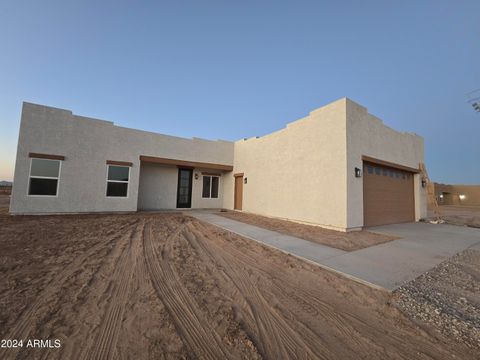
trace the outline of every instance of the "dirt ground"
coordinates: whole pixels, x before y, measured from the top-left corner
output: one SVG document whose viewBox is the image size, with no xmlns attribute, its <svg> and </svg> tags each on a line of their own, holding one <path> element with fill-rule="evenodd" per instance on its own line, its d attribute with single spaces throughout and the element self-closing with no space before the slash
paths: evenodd
<svg viewBox="0 0 480 360">
<path fill-rule="evenodd" d="M 450 337 L 462 342 L 480 352 L 480 250 L 468 249 L 443 262 L 431 270 L 412 281 L 395 290 L 394 303 L 407 314 L 412 317 L 431 324 L 439 331 Z"/>
<path fill-rule="evenodd" d="M 347 251 L 352 251 L 383 243 L 399 238 L 386 235 L 373 233 L 365 230 L 346 233 L 322 228 L 318 226 L 307 225 L 285 220 L 271 218 L 258 215 L 239 212 L 228 211 L 224 212 L 217 212 L 217 214 L 228 218 L 246 223 L 288 235 L 293 236 L 321 244 Z"/>
<path fill-rule="evenodd" d="M 451 224 L 458 225 L 480 228 L 480 206 L 465 206 L 445 205 L 439 206 L 441 215 L 446 222 Z M 433 211 L 429 210 L 428 214 L 430 218 L 434 216 Z"/>
<path fill-rule="evenodd" d="M 476 354 L 465 346 L 436 332 L 430 326 L 412 322 L 391 304 L 391 295 L 348 280 L 295 258 L 201 222 L 183 214 L 140 214 L 127 215 L 104 215 L 20 217 L 0 216 L 0 273 L 0 335 L 2 339 L 59 339 L 62 347 L 49 349 L 0 349 L 0 358 L 37 359 L 176 359 L 180 358 L 231 359 L 305 359 L 433 359 L 474 359 Z"/>
<path fill-rule="evenodd" d="M 10 202 L 10 195 L 8 195 L 0 194 L 0 214 L 4 214 L 8 212 L 8 210 Z"/>
</svg>

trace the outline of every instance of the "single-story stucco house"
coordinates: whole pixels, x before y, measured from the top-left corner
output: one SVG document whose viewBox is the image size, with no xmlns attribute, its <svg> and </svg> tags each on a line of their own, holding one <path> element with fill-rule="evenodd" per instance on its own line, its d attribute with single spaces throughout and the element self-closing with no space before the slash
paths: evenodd
<svg viewBox="0 0 480 360">
<path fill-rule="evenodd" d="M 343 231 L 355 230 L 374 225 L 414 221 L 426 216 L 426 200 L 418 165 L 424 161 L 423 139 L 416 134 L 394 131 L 360 105 L 344 98 L 312 111 L 308 116 L 288 124 L 285 128 L 264 136 L 234 141 L 212 141 L 196 138 L 188 139 L 119 127 L 111 122 L 75 115 L 71 111 L 28 103 L 23 104 L 10 214 L 47 214 L 113 212 L 130 212 L 140 210 L 215 208 L 233 209 L 312 224 Z"/>
</svg>

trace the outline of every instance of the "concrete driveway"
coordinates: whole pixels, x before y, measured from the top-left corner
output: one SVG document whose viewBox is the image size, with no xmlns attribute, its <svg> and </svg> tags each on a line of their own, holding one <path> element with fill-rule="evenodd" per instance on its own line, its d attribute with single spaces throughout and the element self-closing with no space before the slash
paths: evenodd
<svg viewBox="0 0 480 360">
<path fill-rule="evenodd" d="M 374 232 L 402 237 L 401 239 L 340 255 L 323 261 L 324 265 L 390 290 L 395 289 L 403 283 L 412 280 L 423 273 L 429 270 L 441 262 L 459 252 L 471 247 L 479 248 L 480 244 L 480 229 L 443 224 L 436 225 L 427 223 L 407 223 L 381 226 L 368 229 Z"/>
<path fill-rule="evenodd" d="M 189 213 L 198 219 L 243 236 L 316 264 L 368 285 L 389 290 L 393 290 L 405 282 L 412 280 L 453 255 L 470 247 L 480 251 L 480 229 L 441 224 L 437 225 L 426 223 L 412 223 L 389 225 L 370 228 L 370 231 L 401 237 L 400 239 L 355 251 L 347 252 L 262 228 L 219 216 L 209 211 L 193 211 Z"/>
</svg>

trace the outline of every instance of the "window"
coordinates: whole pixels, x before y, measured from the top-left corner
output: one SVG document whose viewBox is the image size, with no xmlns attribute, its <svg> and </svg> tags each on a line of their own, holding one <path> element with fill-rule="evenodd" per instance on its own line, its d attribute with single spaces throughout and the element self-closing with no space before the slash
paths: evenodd
<svg viewBox="0 0 480 360">
<path fill-rule="evenodd" d="M 29 186 L 28 195 L 41 196 L 56 196 L 57 194 L 60 169 L 60 160 L 56 160 L 32 158 L 31 160 L 31 164 L 29 180 Z"/>
<path fill-rule="evenodd" d="M 218 198 L 219 181 L 219 177 L 217 176 L 205 176 L 204 174 L 203 178 L 202 197 L 205 198 Z"/>
<path fill-rule="evenodd" d="M 124 166 L 118 166 L 108 165 L 107 184 L 107 188 L 106 197 L 128 197 L 128 188 L 130 167 Z"/>
<path fill-rule="evenodd" d="M 368 174 L 373 174 L 373 167 L 369 165 L 367 165 L 367 168 Z"/>
</svg>

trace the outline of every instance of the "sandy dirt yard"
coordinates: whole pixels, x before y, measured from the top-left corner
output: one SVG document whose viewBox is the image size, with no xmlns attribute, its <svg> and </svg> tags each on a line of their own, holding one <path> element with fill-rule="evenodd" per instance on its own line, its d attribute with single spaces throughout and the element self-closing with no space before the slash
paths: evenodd
<svg viewBox="0 0 480 360">
<path fill-rule="evenodd" d="M 0 194 L 0 214 L 4 214 L 8 212 L 8 210 L 10 202 L 10 195 Z"/>
<path fill-rule="evenodd" d="M 346 233 L 322 228 L 318 226 L 307 225 L 280 219 L 276 219 L 258 215 L 231 211 L 222 211 L 215 214 L 235 220 L 284 234 L 300 238 L 321 244 L 347 251 L 352 251 L 387 242 L 399 238 L 382 234 L 373 233 L 365 230 Z"/>
<path fill-rule="evenodd" d="M 446 222 L 451 224 L 458 225 L 480 228 L 480 206 L 463 206 L 447 205 L 439 206 L 441 215 Z M 433 211 L 429 210 L 428 214 L 430 218 L 434 216 Z"/>
<path fill-rule="evenodd" d="M 24 339 L 60 340 L 62 347 L 49 349 L 15 348 L 0 349 L 0 358 L 37 359 L 261 359 L 387 359 L 473 359 L 478 355 L 464 345 L 442 335 L 429 326 L 412 322 L 390 304 L 391 295 L 351 281 L 302 261 L 181 214 L 140 214 L 127 215 L 33 216 L 0 216 L 0 273 L 0 334 L 2 339 Z"/>
</svg>

